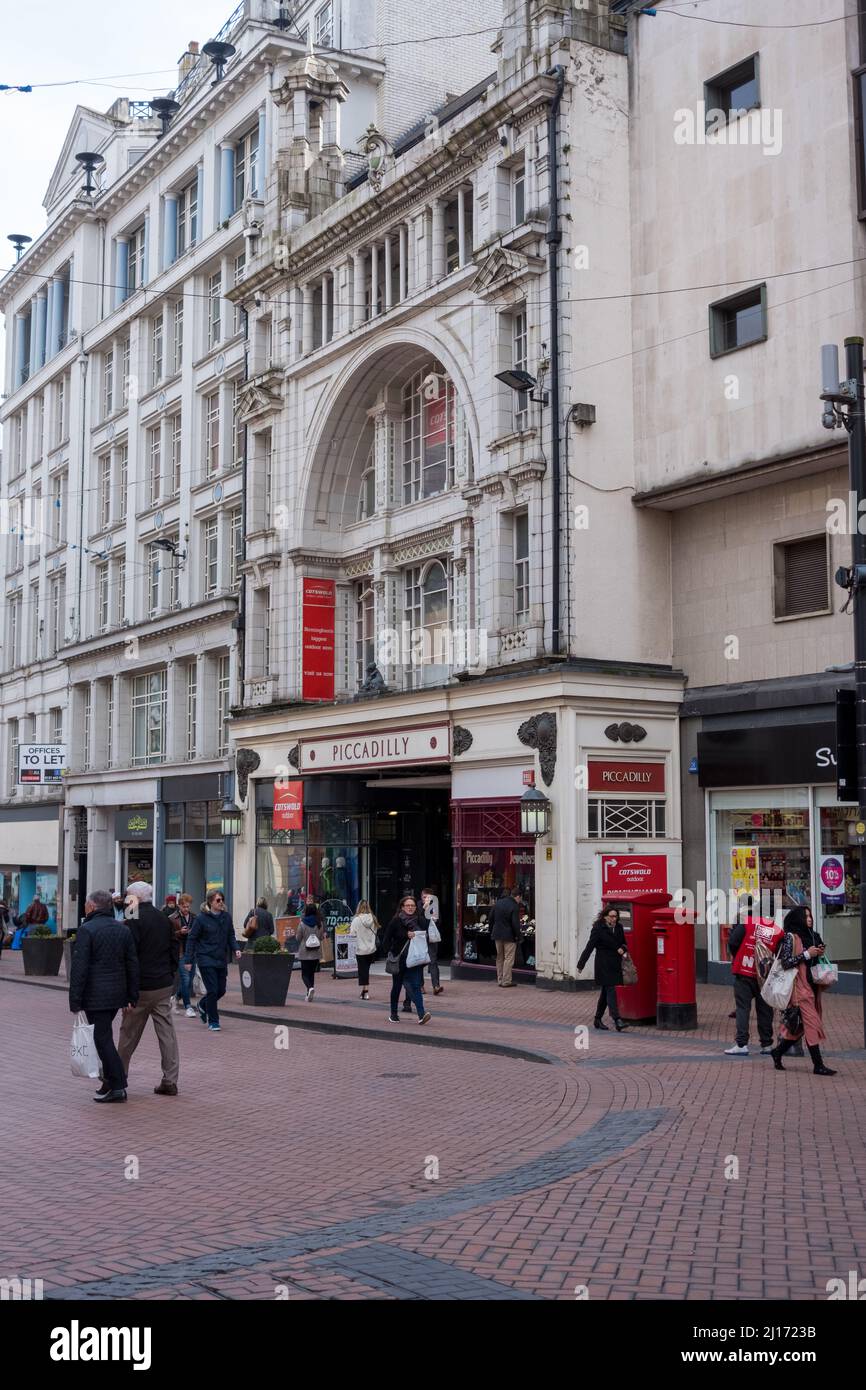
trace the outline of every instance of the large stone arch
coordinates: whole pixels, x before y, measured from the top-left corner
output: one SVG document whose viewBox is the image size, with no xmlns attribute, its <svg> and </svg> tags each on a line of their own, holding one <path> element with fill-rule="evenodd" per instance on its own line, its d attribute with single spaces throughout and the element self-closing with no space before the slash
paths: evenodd
<svg viewBox="0 0 866 1390">
<path fill-rule="evenodd" d="M 477 416 L 464 372 L 453 356 L 432 333 L 416 330 L 395 330 L 362 347 L 326 391 L 316 407 L 307 430 L 299 502 L 300 534 L 308 538 L 339 531 L 355 520 L 360 482 L 372 441 L 373 427 L 368 414 L 383 387 L 405 381 L 431 357 L 439 362 L 451 380 L 464 414 L 473 458 L 479 459 L 479 432 Z"/>
</svg>

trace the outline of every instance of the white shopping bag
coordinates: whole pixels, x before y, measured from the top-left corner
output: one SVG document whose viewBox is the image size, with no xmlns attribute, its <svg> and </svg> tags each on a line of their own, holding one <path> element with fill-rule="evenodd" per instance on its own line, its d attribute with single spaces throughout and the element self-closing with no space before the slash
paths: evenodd
<svg viewBox="0 0 866 1390">
<path fill-rule="evenodd" d="M 786 1009 L 789 1005 L 797 973 L 796 969 L 785 969 L 778 956 L 773 962 L 766 980 L 760 992 L 763 1000 L 773 1008 Z"/>
<path fill-rule="evenodd" d="M 207 992 L 201 975 L 197 966 L 194 971 L 192 986 L 192 994 L 203 998 Z"/>
<path fill-rule="evenodd" d="M 410 941 L 406 961 L 406 969 L 429 963 L 429 957 L 426 933 L 417 930 Z"/>
<path fill-rule="evenodd" d="M 100 1060 L 94 1043 L 94 1026 L 88 1024 L 85 1012 L 78 1012 L 75 1017 L 71 1045 L 71 1069 L 73 1075 L 90 1079 L 98 1079 L 100 1075 Z"/>
</svg>

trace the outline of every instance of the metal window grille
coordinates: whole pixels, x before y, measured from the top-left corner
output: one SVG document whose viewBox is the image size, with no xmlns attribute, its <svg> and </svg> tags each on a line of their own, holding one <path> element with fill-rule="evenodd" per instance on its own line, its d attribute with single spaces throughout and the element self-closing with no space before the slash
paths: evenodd
<svg viewBox="0 0 866 1390">
<path fill-rule="evenodd" d="M 657 838 L 665 836 L 666 804 L 664 800 L 631 800 L 607 798 L 590 798 L 588 802 L 588 834 L 590 838 L 610 839 Z"/>
</svg>

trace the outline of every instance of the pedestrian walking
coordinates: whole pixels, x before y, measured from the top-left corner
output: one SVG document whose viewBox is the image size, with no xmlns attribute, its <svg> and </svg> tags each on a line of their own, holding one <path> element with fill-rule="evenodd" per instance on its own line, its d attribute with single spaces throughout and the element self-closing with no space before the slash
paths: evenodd
<svg viewBox="0 0 866 1390">
<path fill-rule="evenodd" d="M 126 1075 L 113 1038 L 113 1022 L 117 1011 L 135 1007 L 139 998 L 139 964 L 132 935 L 126 922 L 119 922 L 114 918 L 111 894 L 103 890 L 93 890 L 85 902 L 85 915 L 79 927 L 72 951 L 69 990 L 70 1010 L 75 1014 L 83 1010 L 94 1029 L 94 1042 L 102 1067 L 103 1082 L 93 1099 L 106 1103 L 126 1102 Z"/>
<path fill-rule="evenodd" d="M 258 898 L 256 905 L 247 915 L 243 923 L 242 934 L 246 940 L 253 941 L 260 937 L 275 934 L 274 918 L 269 909 L 267 898 L 263 896 Z"/>
<path fill-rule="evenodd" d="M 603 1020 L 605 1009 L 609 1012 L 618 1032 L 625 1031 L 628 1026 L 620 1017 L 615 989 L 623 984 L 622 959 L 626 952 L 624 932 L 617 908 L 605 906 L 593 924 L 588 943 L 578 961 L 578 972 L 583 970 L 591 954 L 595 951 L 594 973 L 595 983 L 601 986 L 594 1021 L 594 1028 L 609 1031 Z"/>
<path fill-rule="evenodd" d="M 404 986 L 417 1011 L 419 1024 L 427 1024 L 432 1016 L 425 1009 L 421 987 L 424 964 L 408 964 L 409 949 L 416 935 L 424 936 L 426 945 L 426 933 L 419 919 L 416 900 L 408 895 L 401 901 L 398 912 L 386 927 L 382 943 L 383 951 L 398 958 L 398 968 L 392 979 L 389 1020 L 395 1023 L 400 1022 L 397 1011 L 401 990 Z"/>
<path fill-rule="evenodd" d="M 130 1060 L 139 1043 L 148 1020 L 152 1020 L 159 1046 L 163 1077 L 153 1091 L 160 1095 L 178 1095 L 179 1053 L 171 1005 L 178 968 L 180 950 L 178 937 L 172 922 L 152 903 L 152 886 L 142 881 L 135 881 L 127 888 L 127 905 L 131 912 L 126 921 L 135 945 L 140 973 L 138 1002 L 134 1008 L 125 1012 L 121 1024 L 118 1050 L 124 1070 L 128 1077 Z"/>
<path fill-rule="evenodd" d="M 761 1055 L 770 1055 L 773 1047 L 773 1009 L 762 997 L 760 992 L 763 981 L 759 976 L 758 955 L 760 951 L 765 957 L 774 953 L 783 932 L 773 919 L 754 918 L 750 914 L 743 923 L 736 923 L 731 929 L 728 940 L 728 951 L 732 958 L 732 969 L 736 1024 L 736 1042 L 724 1051 L 726 1056 L 748 1056 L 750 1017 L 752 1003 L 755 1007 Z"/>
<path fill-rule="evenodd" d="M 434 995 L 442 994 L 444 988 L 440 982 L 440 974 L 438 962 L 438 952 L 441 941 L 439 900 L 433 888 L 429 887 L 422 890 L 421 901 L 421 911 L 426 924 L 428 948 L 430 960 L 428 969 Z"/>
<path fill-rule="evenodd" d="M 312 1002 L 315 992 L 315 976 L 321 961 L 324 930 L 320 913 L 314 899 L 310 898 L 306 902 L 303 915 L 295 933 L 298 944 L 297 957 L 300 963 L 303 983 L 306 988 L 305 1002 Z"/>
<path fill-rule="evenodd" d="M 789 911 L 784 920 L 784 933 L 778 945 L 777 956 L 784 969 L 797 971 L 788 1008 L 783 1010 L 779 1041 L 771 1053 L 776 1070 L 783 1070 L 782 1057 L 804 1036 L 813 1064 L 813 1074 L 833 1077 L 837 1072 L 824 1064 L 820 1044 L 826 1040 L 822 1016 L 822 990 L 812 976 L 812 965 L 825 951 L 825 944 L 815 930 L 810 908 L 800 906 Z"/>
<path fill-rule="evenodd" d="M 491 937 L 495 943 L 496 953 L 497 982 L 499 987 L 508 988 L 516 986 L 512 978 L 512 973 L 520 931 L 520 915 L 521 893 L 508 890 L 495 902 L 491 916 Z"/>
<path fill-rule="evenodd" d="M 350 926 L 350 930 L 356 937 L 356 956 L 358 967 L 358 979 L 361 1000 L 369 1000 L 369 987 L 370 969 L 377 952 L 377 939 L 379 924 L 367 900 L 360 900 Z"/>
<path fill-rule="evenodd" d="M 48 908 L 37 893 L 21 918 L 21 926 L 26 928 L 47 923 L 49 916 Z"/>
<path fill-rule="evenodd" d="M 8 944 L 11 944 L 11 913 L 8 905 L 5 899 L 0 898 L 0 958 L 2 958 L 3 947 L 7 944 L 7 935 L 9 939 Z"/>
<path fill-rule="evenodd" d="M 167 918 L 171 918 L 176 913 L 178 900 L 176 894 L 170 894 L 166 896 L 163 906 L 161 910 L 165 914 Z"/>
<path fill-rule="evenodd" d="M 216 889 L 206 893 L 206 899 L 189 932 L 183 965 L 191 973 L 198 966 L 206 992 L 204 999 L 198 1002 L 198 1011 L 202 1022 L 207 1024 L 209 1031 L 220 1031 L 218 1001 L 226 993 L 228 965 L 232 959 L 240 960 L 241 952 L 237 947 L 232 918 L 226 907 L 224 894 Z"/>
<path fill-rule="evenodd" d="M 184 1009 L 187 1017 L 197 1018 L 197 1010 L 192 1006 L 191 997 L 192 977 L 190 972 L 186 970 L 182 962 L 185 955 L 188 938 L 195 916 L 192 910 L 192 895 L 187 893 L 179 894 L 177 910 L 168 918 L 177 936 L 180 961 L 178 968 L 174 1000 L 177 1006 Z"/>
</svg>

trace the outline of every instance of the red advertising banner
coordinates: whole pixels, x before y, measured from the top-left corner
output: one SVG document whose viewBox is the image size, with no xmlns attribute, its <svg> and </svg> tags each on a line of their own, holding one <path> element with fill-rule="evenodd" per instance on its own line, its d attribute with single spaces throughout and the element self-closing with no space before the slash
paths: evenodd
<svg viewBox="0 0 866 1390">
<path fill-rule="evenodd" d="M 274 797 L 273 830 L 303 830 L 303 781 L 292 781 L 275 785 Z"/>
<path fill-rule="evenodd" d="M 636 762 L 621 760 L 603 760 L 590 758 L 588 762 L 588 783 L 590 791 L 620 791 L 665 792 L 665 764 L 661 762 Z"/>
<path fill-rule="evenodd" d="M 634 897 L 646 893 L 667 893 L 667 859 L 665 855 L 601 855 L 601 892 L 603 897 Z"/>
<path fill-rule="evenodd" d="M 335 692 L 335 581 L 304 578 L 303 583 L 302 655 L 302 699 L 312 701 L 333 701 Z"/>
</svg>

